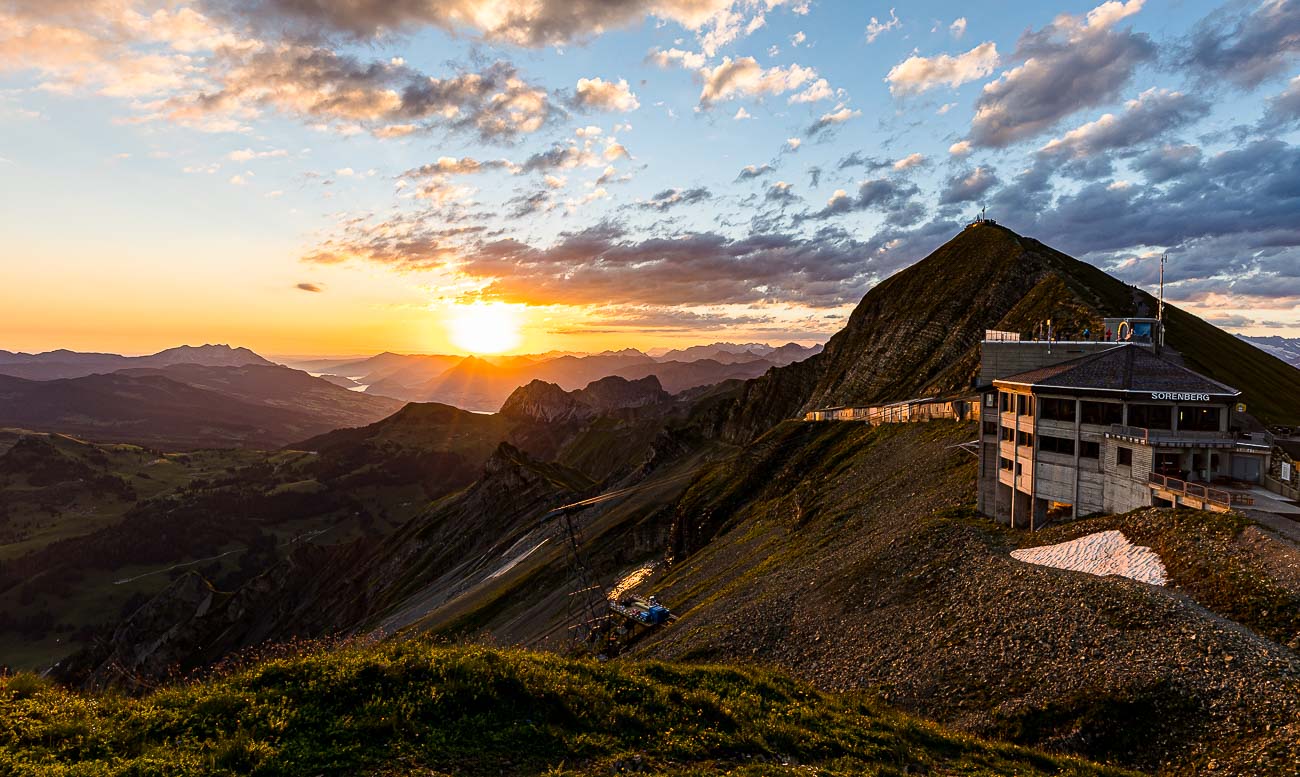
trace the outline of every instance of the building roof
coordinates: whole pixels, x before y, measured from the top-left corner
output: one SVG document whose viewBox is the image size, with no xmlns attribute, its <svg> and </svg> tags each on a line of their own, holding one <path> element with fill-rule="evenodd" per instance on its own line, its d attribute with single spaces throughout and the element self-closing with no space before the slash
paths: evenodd
<svg viewBox="0 0 1300 777">
<path fill-rule="evenodd" d="M 1046 388 L 1083 389 L 1136 392 L 1178 392 L 1233 396 L 1241 393 L 1236 389 L 1157 356 L 1144 347 L 1127 343 L 1104 351 L 999 379 L 994 383 L 1011 383 Z"/>
</svg>

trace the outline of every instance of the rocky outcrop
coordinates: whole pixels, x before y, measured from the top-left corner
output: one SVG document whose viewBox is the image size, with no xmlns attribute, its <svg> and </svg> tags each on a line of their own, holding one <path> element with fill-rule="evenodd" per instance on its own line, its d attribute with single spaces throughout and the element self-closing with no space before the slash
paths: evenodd
<svg viewBox="0 0 1300 777">
<path fill-rule="evenodd" d="M 663 390 L 657 377 L 652 375 L 636 380 L 628 380 L 621 377 L 611 376 L 590 383 L 586 388 L 567 392 L 556 384 L 535 380 L 515 390 L 505 402 L 500 412 L 504 417 L 552 424 L 586 420 L 602 414 L 624 409 L 644 407 L 671 401 L 671 396 Z"/>
</svg>

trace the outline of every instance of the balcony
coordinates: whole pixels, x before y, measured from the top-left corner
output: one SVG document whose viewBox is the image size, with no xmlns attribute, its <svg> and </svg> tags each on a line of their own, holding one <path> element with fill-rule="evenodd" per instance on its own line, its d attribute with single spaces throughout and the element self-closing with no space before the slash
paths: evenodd
<svg viewBox="0 0 1300 777">
<path fill-rule="evenodd" d="M 1149 483 L 1153 491 L 1159 496 L 1177 505 L 1191 507 L 1218 512 L 1225 512 L 1231 509 L 1234 502 L 1234 495 L 1226 490 L 1211 487 L 1201 483 L 1193 483 L 1152 472 L 1149 477 Z M 1245 504 L 1245 499 L 1237 499 L 1239 503 Z"/>
<path fill-rule="evenodd" d="M 1273 443 L 1272 435 L 1266 432 L 1262 433 L 1244 434 L 1235 432 L 1167 430 L 1113 424 L 1106 433 L 1107 437 L 1120 439 L 1156 447 L 1178 447 L 1233 448 L 1239 446 L 1256 447 L 1271 451 Z"/>
</svg>

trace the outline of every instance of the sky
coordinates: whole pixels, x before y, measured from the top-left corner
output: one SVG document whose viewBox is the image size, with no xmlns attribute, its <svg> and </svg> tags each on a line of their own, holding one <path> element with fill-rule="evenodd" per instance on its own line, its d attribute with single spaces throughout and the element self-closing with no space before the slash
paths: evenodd
<svg viewBox="0 0 1300 777">
<path fill-rule="evenodd" d="M 854 304 L 877 282 L 929 254 L 983 209 L 999 222 L 1154 291 L 1160 255 L 1167 252 L 1166 298 L 1234 332 L 1300 337 L 1300 0 L 883 3 L 790 0 L 5 0 L 0 3 L 0 349 L 33 351 L 61 348 L 146 353 L 182 343 L 229 342 L 274 355 L 465 351 L 486 340 L 516 352 L 669 347 L 716 341 L 820 342 L 842 327 Z M 514 336 L 474 338 L 485 326 Z"/>
</svg>

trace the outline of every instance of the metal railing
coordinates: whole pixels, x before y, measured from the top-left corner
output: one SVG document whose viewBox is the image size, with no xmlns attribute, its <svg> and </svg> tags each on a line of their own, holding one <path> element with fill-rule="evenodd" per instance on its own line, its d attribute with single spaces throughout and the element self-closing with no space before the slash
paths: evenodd
<svg viewBox="0 0 1300 777">
<path fill-rule="evenodd" d="M 1226 490 L 1213 488 L 1200 483 L 1191 483 L 1184 480 L 1155 473 L 1150 473 L 1149 482 L 1175 494 L 1179 494 L 1222 506 L 1229 509 L 1233 503 L 1233 495 Z"/>
<path fill-rule="evenodd" d="M 1218 447 L 1234 446 L 1238 441 L 1251 442 L 1250 438 L 1243 440 L 1241 435 L 1234 432 L 1154 429 L 1112 423 L 1108 435 L 1133 439 L 1149 444 L 1157 444 L 1174 445 L 1183 444 L 1191 446 L 1200 445 L 1212 445 Z"/>
</svg>

